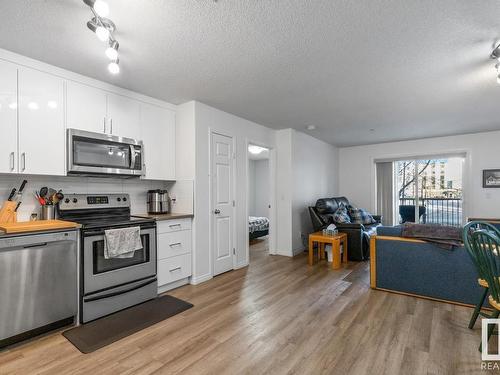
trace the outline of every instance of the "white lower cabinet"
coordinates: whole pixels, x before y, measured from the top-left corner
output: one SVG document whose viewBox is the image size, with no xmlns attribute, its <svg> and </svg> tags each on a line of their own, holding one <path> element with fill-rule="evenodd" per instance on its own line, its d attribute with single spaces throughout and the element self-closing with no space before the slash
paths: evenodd
<svg viewBox="0 0 500 375">
<path fill-rule="evenodd" d="M 158 260 L 158 283 L 159 287 L 191 276 L 191 254 L 185 254 L 169 258 Z"/>
<path fill-rule="evenodd" d="M 157 222 L 157 262 L 158 286 L 160 293 L 187 283 L 188 279 L 192 274 L 191 262 L 192 252 L 192 241 L 191 218 L 183 219 L 175 219 Z"/>
</svg>

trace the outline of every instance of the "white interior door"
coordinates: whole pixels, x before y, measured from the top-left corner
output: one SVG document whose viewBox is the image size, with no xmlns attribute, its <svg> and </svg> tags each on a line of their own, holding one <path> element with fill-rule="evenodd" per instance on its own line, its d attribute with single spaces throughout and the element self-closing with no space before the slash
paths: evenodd
<svg viewBox="0 0 500 375">
<path fill-rule="evenodd" d="M 212 239 L 212 251 L 214 263 L 214 275 L 216 275 L 233 269 L 233 234 L 234 222 L 233 189 L 233 138 L 215 133 L 211 133 L 211 177 Z"/>
</svg>

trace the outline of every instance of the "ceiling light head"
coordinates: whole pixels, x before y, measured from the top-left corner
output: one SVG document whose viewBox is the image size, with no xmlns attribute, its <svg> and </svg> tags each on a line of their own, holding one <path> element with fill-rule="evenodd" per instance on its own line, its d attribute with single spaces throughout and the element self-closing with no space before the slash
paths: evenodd
<svg viewBox="0 0 500 375">
<path fill-rule="evenodd" d="M 118 53 L 119 43 L 115 40 L 111 41 L 110 42 L 109 47 L 106 49 L 105 53 L 107 57 L 111 60 L 117 60 L 118 58 Z"/>
<path fill-rule="evenodd" d="M 104 42 L 109 40 L 109 38 L 110 34 L 108 29 L 103 26 L 98 26 L 96 29 L 95 33 L 99 40 L 103 41 Z"/>
<path fill-rule="evenodd" d="M 248 147 L 248 151 L 252 154 L 257 155 L 261 153 L 267 149 L 259 146 L 253 145 L 249 145 Z"/>
<path fill-rule="evenodd" d="M 102 41 L 108 41 L 110 37 L 110 34 L 116 30 L 116 26 L 111 20 L 104 18 L 100 18 L 94 17 L 93 19 L 87 22 L 87 27 L 96 34 L 98 38 Z"/>
<path fill-rule="evenodd" d="M 315 130 L 316 128 L 316 126 L 314 125 L 307 125 L 306 128 L 306 130 Z"/>
<path fill-rule="evenodd" d="M 101 0 L 96 0 L 94 3 L 93 8 L 97 14 L 101 17 L 107 17 L 109 14 L 109 6 L 105 1 Z"/>
<path fill-rule="evenodd" d="M 110 73 L 114 74 L 118 74 L 120 71 L 119 63 L 119 59 L 118 59 L 111 61 L 108 65 L 108 69 Z"/>
<path fill-rule="evenodd" d="M 105 1 L 101 0 L 83 0 L 83 2 L 91 8 L 92 8 L 95 13 L 101 17 L 106 17 L 109 13 L 109 6 Z"/>
</svg>

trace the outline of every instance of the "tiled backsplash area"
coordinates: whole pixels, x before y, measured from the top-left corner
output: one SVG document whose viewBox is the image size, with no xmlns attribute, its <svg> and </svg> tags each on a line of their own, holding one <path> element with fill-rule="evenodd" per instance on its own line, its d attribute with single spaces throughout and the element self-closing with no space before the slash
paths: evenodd
<svg viewBox="0 0 500 375">
<path fill-rule="evenodd" d="M 130 195 L 131 209 L 133 213 L 143 213 L 147 212 L 146 205 L 147 191 L 151 189 L 167 189 L 174 194 L 177 199 L 176 204 L 171 206 L 174 212 L 186 212 L 178 209 L 191 209 L 188 213 L 192 213 L 193 191 L 193 181 L 172 182 L 131 179 L 99 178 L 91 177 L 67 177 L 8 175 L 0 175 L 0 201 L 6 200 L 12 188 L 18 189 L 23 179 L 28 180 L 23 196 L 23 202 L 18 211 L 18 220 L 21 221 L 29 220 L 31 213 L 35 212 L 39 214 L 40 206 L 34 196 L 34 191 L 39 189 L 44 186 L 51 187 L 57 190 L 62 189 L 63 193 L 67 194 L 76 193 L 126 193 Z"/>
</svg>

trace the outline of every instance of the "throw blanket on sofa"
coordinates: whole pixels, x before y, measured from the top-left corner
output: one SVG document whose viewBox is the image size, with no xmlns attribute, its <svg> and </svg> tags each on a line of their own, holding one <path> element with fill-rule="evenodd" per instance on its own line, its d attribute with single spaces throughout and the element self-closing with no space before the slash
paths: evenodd
<svg viewBox="0 0 500 375">
<path fill-rule="evenodd" d="M 426 224 L 404 223 L 402 231 L 402 237 L 414 238 L 433 243 L 442 248 L 449 250 L 453 250 L 454 246 L 462 246 L 462 234 L 460 228 L 433 224 Z"/>
</svg>

